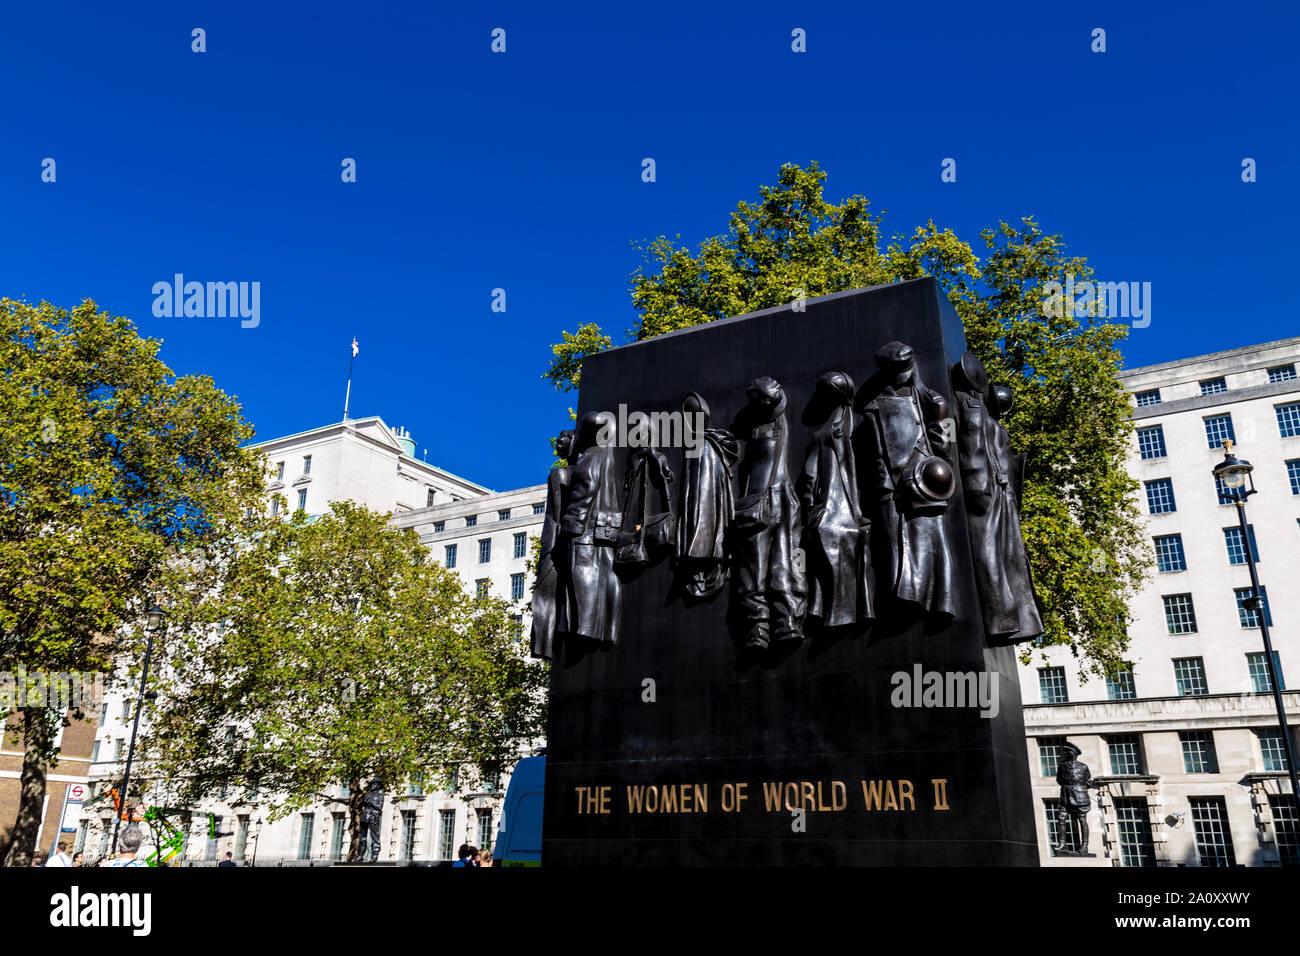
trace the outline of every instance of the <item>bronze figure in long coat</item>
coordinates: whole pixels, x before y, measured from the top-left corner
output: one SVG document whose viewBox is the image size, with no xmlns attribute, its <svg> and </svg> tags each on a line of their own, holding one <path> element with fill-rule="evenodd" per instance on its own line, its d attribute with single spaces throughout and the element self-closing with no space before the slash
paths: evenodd
<svg viewBox="0 0 1300 956">
<path fill-rule="evenodd" d="M 587 412 L 580 421 L 576 445 L 577 458 L 570 468 L 570 496 L 560 524 L 561 539 L 568 555 L 569 577 L 568 619 L 564 633 L 607 644 L 616 643 L 620 632 L 621 584 L 614 567 L 614 547 L 622 516 L 612 444 L 598 440 L 602 432 L 612 432 L 615 425 L 613 415 L 607 412 Z"/>
<path fill-rule="evenodd" d="M 692 391 L 683 402 L 684 421 L 697 453 L 683 455 L 682 482 L 678 518 L 676 575 L 688 597 L 700 599 L 720 592 L 728 580 L 727 555 L 727 534 L 733 517 L 734 499 L 732 484 L 735 465 L 739 459 L 739 444 L 734 435 L 724 429 L 710 428 L 710 407 L 701 396 Z"/>
<path fill-rule="evenodd" d="M 552 469 L 548 475 L 545 514 L 540 538 L 536 580 L 532 600 L 531 652 L 533 657 L 548 660 L 553 659 L 555 636 L 564 631 L 567 623 L 568 561 L 559 538 L 559 526 L 569 500 L 570 480 L 568 461 L 573 452 L 574 431 L 565 429 L 557 438 L 555 448 L 564 465 Z"/>
<path fill-rule="evenodd" d="M 816 426 L 806 452 L 803 470 L 797 485 L 804 523 L 802 534 L 808 584 L 807 617 L 819 621 L 825 628 L 862 624 L 874 617 L 871 594 L 869 546 L 870 522 L 861 514 L 852 441 L 854 383 L 847 373 L 835 371 L 821 375 L 803 420 Z"/>
</svg>

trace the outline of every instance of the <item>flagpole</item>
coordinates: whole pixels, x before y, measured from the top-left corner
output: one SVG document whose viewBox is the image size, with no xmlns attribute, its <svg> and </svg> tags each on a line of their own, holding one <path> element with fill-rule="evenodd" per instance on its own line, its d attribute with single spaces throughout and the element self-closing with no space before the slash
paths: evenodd
<svg viewBox="0 0 1300 956">
<path fill-rule="evenodd" d="M 355 350 L 350 349 L 349 369 L 348 373 L 347 388 L 345 396 L 345 405 L 343 413 L 343 421 L 347 422 L 350 400 L 350 388 L 353 363 L 355 358 Z"/>
</svg>

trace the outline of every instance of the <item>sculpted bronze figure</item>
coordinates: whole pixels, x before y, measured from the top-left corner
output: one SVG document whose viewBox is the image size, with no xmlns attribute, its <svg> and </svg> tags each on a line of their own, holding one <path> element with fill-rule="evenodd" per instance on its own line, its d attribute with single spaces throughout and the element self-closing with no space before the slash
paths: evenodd
<svg viewBox="0 0 1300 956">
<path fill-rule="evenodd" d="M 745 450 L 739 469 L 739 483 L 732 522 L 736 580 L 737 615 L 744 623 L 744 647 L 756 650 L 767 648 L 771 641 L 801 641 L 806 591 L 803 570 L 795 561 L 799 505 L 787 472 L 788 424 L 785 415 L 787 398 L 780 384 L 766 376 L 753 380 L 746 389 L 747 403 L 738 416 L 735 431 L 745 437 Z"/>
<path fill-rule="evenodd" d="M 570 496 L 560 524 L 562 544 L 568 555 L 568 619 L 564 633 L 606 644 L 617 643 L 619 632 L 621 601 L 621 583 L 615 572 L 613 551 L 622 518 L 615 473 L 613 445 L 597 440 L 601 433 L 615 428 L 614 416 L 608 412 L 587 412 L 580 421 L 575 446 L 576 458 L 570 468 Z"/>
<path fill-rule="evenodd" d="M 863 407 L 863 446 L 868 455 L 864 493 L 874 499 L 889 560 L 888 578 L 892 594 L 899 600 L 915 604 L 931 615 L 954 616 L 953 589 L 953 562 L 943 517 L 955 487 L 953 470 L 947 459 L 949 410 L 946 398 L 921 382 L 911 346 L 895 341 L 883 346 L 874 356 L 885 385 Z"/>
<path fill-rule="evenodd" d="M 808 585 L 807 616 L 828 628 L 862 624 L 873 617 L 870 576 L 869 541 L 870 522 L 862 514 L 859 501 L 856 469 L 852 444 L 854 384 L 847 372 L 833 371 L 822 375 L 804 416 L 805 423 L 815 426 L 797 488 L 804 518 L 802 535 Z"/>
<path fill-rule="evenodd" d="M 1012 390 L 1003 386 L 988 387 L 986 371 L 977 357 L 967 351 L 951 370 L 956 402 L 957 434 L 962 485 L 968 520 L 976 583 L 980 596 L 987 635 L 1016 643 L 1041 636 L 1043 627 L 1032 582 L 1019 521 L 1019 486 L 1023 460 L 1011 450 L 1009 436 L 999 420 L 1011 408 Z"/>
<path fill-rule="evenodd" d="M 727 534 L 733 517 L 734 499 L 732 484 L 734 469 L 739 457 L 739 442 L 729 431 L 710 427 L 710 410 L 706 401 L 695 392 L 690 392 L 682 403 L 684 427 L 688 433 L 687 448 L 698 448 L 698 454 L 683 456 L 675 573 L 680 587 L 690 598 L 704 599 L 720 592 L 727 582 Z"/>
<path fill-rule="evenodd" d="M 651 563 L 673 552 L 676 532 L 675 504 L 669 486 L 675 479 L 662 452 L 653 447 L 640 447 L 633 450 L 629 459 L 625 481 L 625 505 L 615 551 L 615 564 L 635 568 Z"/>
<path fill-rule="evenodd" d="M 569 501 L 570 477 L 568 462 L 573 454 L 574 431 L 566 430 L 561 432 L 556 441 L 556 452 L 566 464 L 552 469 L 548 475 L 546 510 L 539 542 L 539 554 L 536 580 L 532 601 L 531 653 L 533 657 L 548 660 L 553 659 L 555 636 L 567 627 L 568 567 L 567 554 L 563 551 L 559 537 L 560 522 Z"/>
<path fill-rule="evenodd" d="M 1088 767 L 1077 759 L 1081 752 L 1080 748 L 1068 741 L 1062 745 L 1067 757 L 1058 764 L 1057 781 L 1060 786 L 1060 799 L 1057 813 L 1058 827 L 1058 837 L 1054 849 L 1061 855 L 1088 855 L 1089 829 L 1087 822 L 1087 814 L 1091 806 L 1089 787 L 1094 786 Z"/>
<path fill-rule="evenodd" d="M 376 777 L 371 782 L 367 791 L 363 796 L 359 817 L 360 829 L 360 862 L 377 862 L 380 849 L 380 838 L 379 834 L 384 798 L 382 781 Z"/>
</svg>

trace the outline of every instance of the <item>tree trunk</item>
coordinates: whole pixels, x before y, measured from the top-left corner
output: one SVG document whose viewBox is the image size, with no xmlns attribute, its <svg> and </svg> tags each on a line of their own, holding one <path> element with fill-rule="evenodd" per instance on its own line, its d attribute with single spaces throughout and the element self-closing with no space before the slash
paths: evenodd
<svg viewBox="0 0 1300 956">
<path fill-rule="evenodd" d="M 4 866 L 29 867 L 35 851 L 41 825 L 46 793 L 46 780 L 52 735 L 50 712 L 44 707 L 22 708 L 23 718 L 24 759 L 21 775 L 19 808 L 4 861 Z"/>
<path fill-rule="evenodd" d="M 360 840 L 360 813 L 364 796 L 362 789 L 362 782 L 360 776 L 354 776 L 349 782 L 348 817 L 349 847 L 347 862 L 355 862 L 359 859 L 361 851 Z"/>
</svg>

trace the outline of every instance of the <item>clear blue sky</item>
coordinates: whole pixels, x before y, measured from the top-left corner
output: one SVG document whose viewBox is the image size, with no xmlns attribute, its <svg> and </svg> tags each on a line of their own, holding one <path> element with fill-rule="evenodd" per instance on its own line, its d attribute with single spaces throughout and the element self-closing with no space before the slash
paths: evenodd
<svg viewBox="0 0 1300 956">
<path fill-rule="evenodd" d="M 163 358 L 177 373 L 210 373 L 266 439 L 340 418 L 350 339 L 359 338 L 351 411 L 408 427 L 431 461 L 498 490 L 542 481 L 550 456 L 546 438 L 563 425 L 575 396 L 556 393 L 540 377 L 559 332 L 595 320 L 617 336 L 634 323 L 626 280 L 639 261 L 629 241 L 667 233 L 692 242 L 725 230 L 727 213 L 789 162 L 821 161 L 832 200 L 860 192 L 887 213 L 885 231 L 903 233 L 931 218 L 973 243 L 988 224 L 1033 214 L 1108 279 L 1153 283 L 1152 326 L 1131 333 L 1127 364 L 1138 365 L 1296 335 L 1297 114 L 1296 42 L 1300 19 L 1293 5 L 1078 3 L 539 4 L 333 3 L 222 2 L 6 4 L 0 16 L 0 294 L 72 305 L 88 296 L 164 342 Z M 261 282 L 261 325 L 244 330 L 234 318 L 154 318 L 152 286 L 180 271 L 190 280 Z M 1258 160 L 1258 183 L 1241 183 L 1242 158 Z M 940 183 L 942 158 L 957 159 L 958 182 Z M 342 158 L 358 160 L 358 182 L 340 182 Z M 191 53 L 191 28 L 207 30 L 207 53 Z M 507 53 L 490 52 L 492 28 L 507 30 Z M 1107 53 L 1090 52 L 1092 28 L 1107 30 Z M 641 182 L 641 158 L 657 160 L 657 183 Z M 790 52 L 793 28 L 807 30 L 807 54 Z M 43 158 L 56 159 L 57 182 L 41 182 Z M 491 312 L 491 292 L 506 289 L 507 312 Z"/>
</svg>

